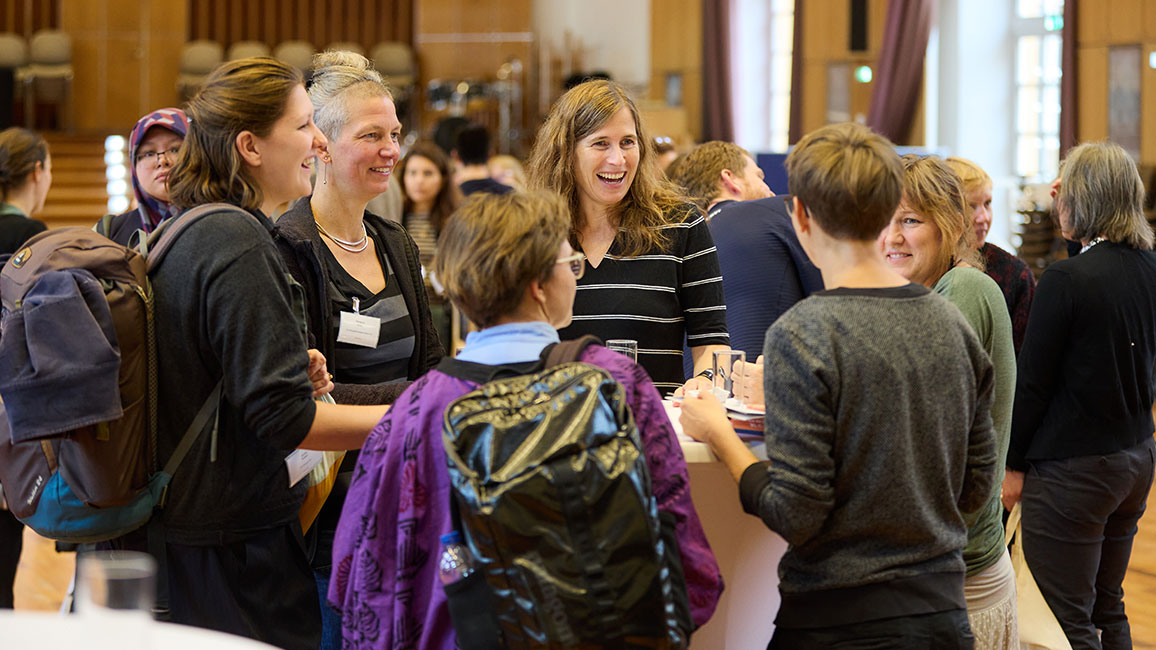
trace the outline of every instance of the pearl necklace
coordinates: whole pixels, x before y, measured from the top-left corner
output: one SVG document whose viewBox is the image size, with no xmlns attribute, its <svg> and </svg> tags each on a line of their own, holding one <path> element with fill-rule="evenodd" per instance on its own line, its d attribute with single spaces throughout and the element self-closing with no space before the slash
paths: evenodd
<svg viewBox="0 0 1156 650">
<path fill-rule="evenodd" d="M 1083 253 L 1100 243 L 1101 243 L 1107 240 L 1102 237 L 1097 237 L 1088 242 L 1089 243 L 1081 248 L 1080 253 Z"/>
<path fill-rule="evenodd" d="M 356 241 L 349 241 L 337 238 L 326 231 L 322 225 L 315 219 L 315 223 L 318 229 L 319 233 L 328 238 L 344 250 L 353 253 L 359 253 L 365 250 L 368 246 L 369 242 L 364 222 L 362 224 L 362 237 Z"/>
</svg>

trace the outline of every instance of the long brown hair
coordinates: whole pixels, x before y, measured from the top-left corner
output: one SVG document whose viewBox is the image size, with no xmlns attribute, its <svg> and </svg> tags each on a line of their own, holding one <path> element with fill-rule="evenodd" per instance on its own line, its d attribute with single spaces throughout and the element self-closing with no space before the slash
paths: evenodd
<svg viewBox="0 0 1156 650">
<path fill-rule="evenodd" d="M 462 202 L 461 192 L 452 179 L 449 158 L 438 146 L 427 142 L 417 142 L 399 162 L 396 175 L 400 180 L 403 193 L 403 203 L 402 214 L 407 215 L 413 212 L 414 202 L 405 191 L 404 177 L 409 161 L 415 156 L 427 159 L 438 169 L 442 176 L 442 185 L 435 197 L 429 218 L 435 230 L 440 233 L 449 217 Z"/>
<path fill-rule="evenodd" d="M 624 107 L 630 111 L 638 138 L 639 156 L 638 169 L 625 197 L 615 207 L 611 219 L 619 228 L 618 238 L 626 256 L 640 255 L 655 247 L 665 247 L 668 241 L 661 227 L 671 221 L 668 213 L 687 202 L 656 166 L 653 139 L 648 136 L 642 124 L 637 107 L 624 87 L 609 80 L 592 80 L 573 87 L 557 101 L 539 132 L 527 166 L 529 188 L 557 191 L 569 205 L 571 220 L 571 244 L 579 245 L 578 236 L 585 224 L 585 218 L 580 208 L 579 190 L 575 178 L 576 146 L 578 142 L 600 128 Z"/>
<path fill-rule="evenodd" d="M 227 62 L 216 69 L 185 108 L 190 122 L 189 133 L 170 174 L 169 194 L 171 203 L 181 209 L 212 202 L 230 202 L 251 210 L 259 209 L 263 201 L 262 191 L 235 146 L 236 138 L 242 131 L 249 131 L 259 137 L 266 137 L 284 112 L 289 97 L 295 87 L 303 85 L 302 73 L 294 67 L 269 57 L 254 57 Z"/>
</svg>

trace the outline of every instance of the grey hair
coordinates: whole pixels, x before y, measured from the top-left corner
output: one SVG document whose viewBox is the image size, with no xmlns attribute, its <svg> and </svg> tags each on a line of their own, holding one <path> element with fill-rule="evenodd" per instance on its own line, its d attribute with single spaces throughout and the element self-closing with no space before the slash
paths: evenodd
<svg viewBox="0 0 1156 650">
<path fill-rule="evenodd" d="M 364 56 L 350 51 L 331 51 L 314 54 L 311 81 L 307 91 L 315 110 L 314 120 L 319 129 L 331 140 L 336 139 L 342 128 L 349 122 L 348 100 L 355 92 L 358 97 L 383 97 L 393 98 L 388 86 L 382 76 Z"/>
<path fill-rule="evenodd" d="M 1082 144 L 1070 150 L 1061 167 L 1061 183 L 1057 199 L 1059 209 L 1066 211 L 1072 236 L 1082 242 L 1099 237 L 1143 250 L 1153 249 L 1153 231 L 1146 219 L 1142 207 L 1145 191 L 1135 163 L 1123 148 L 1111 142 L 1096 142 Z"/>
</svg>

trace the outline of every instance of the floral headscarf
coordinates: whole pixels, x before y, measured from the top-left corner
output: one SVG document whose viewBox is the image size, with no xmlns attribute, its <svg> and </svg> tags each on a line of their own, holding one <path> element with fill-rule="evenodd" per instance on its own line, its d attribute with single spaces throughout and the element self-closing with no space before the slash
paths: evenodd
<svg viewBox="0 0 1156 650">
<path fill-rule="evenodd" d="M 147 114 L 137 122 L 130 135 L 130 166 L 132 170 L 132 183 L 134 194 L 138 203 L 142 229 L 148 234 L 162 221 L 174 215 L 174 211 L 168 202 L 163 201 L 148 194 L 142 189 L 137 175 L 135 162 L 138 149 L 151 127 L 161 127 L 183 138 L 187 137 L 188 130 L 188 122 L 186 114 L 181 109 L 171 108 L 163 108 Z"/>
</svg>

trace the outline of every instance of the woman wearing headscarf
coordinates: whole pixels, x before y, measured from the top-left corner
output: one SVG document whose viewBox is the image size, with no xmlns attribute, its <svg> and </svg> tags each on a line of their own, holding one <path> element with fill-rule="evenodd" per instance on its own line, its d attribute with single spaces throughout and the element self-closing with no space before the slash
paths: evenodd
<svg viewBox="0 0 1156 650">
<path fill-rule="evenodd" d="M 167 183 L 170 171 L 188 131 L 188 121 L 184 111 L 174 108 L 162 108 L 145 115 L 137 122 L 130 135 L 130 156 L 132 185 L 137 207 L 121 214 L 106 216 L 98 225 L 98 231 L 122 245 L 130 245 L 134 234 L 140 231 L 149 234 L 163 221 L 177 213 L 170 203 Z"/>
</svg>

